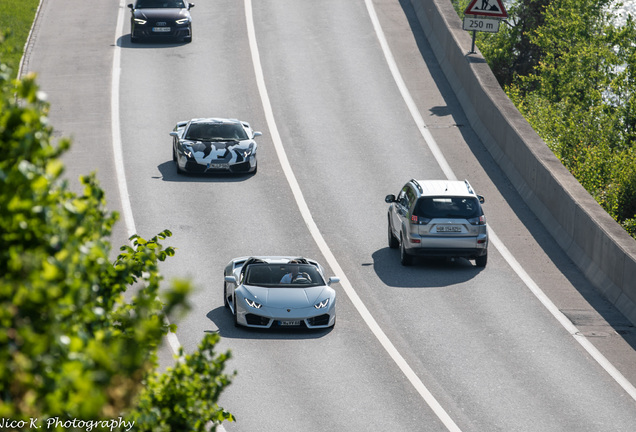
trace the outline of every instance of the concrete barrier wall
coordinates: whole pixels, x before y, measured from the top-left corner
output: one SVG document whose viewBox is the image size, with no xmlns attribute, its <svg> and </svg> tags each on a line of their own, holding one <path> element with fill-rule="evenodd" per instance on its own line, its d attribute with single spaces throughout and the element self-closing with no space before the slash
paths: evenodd
<svg viewBox="0 0 636 432">
<path fill-rule="evenodd" d="M 603 293 L 636 326 L 636 241 L 605 212 L 560 162 L 518 111 L 503 91 L 479 51 L 470 55 L 473 34 L 463 30 L 461 21 L 449 0 L 410 0 L 428 40 L 472 127 L 529 206 L 565 251 L 597 289 Z"/>
</svg>

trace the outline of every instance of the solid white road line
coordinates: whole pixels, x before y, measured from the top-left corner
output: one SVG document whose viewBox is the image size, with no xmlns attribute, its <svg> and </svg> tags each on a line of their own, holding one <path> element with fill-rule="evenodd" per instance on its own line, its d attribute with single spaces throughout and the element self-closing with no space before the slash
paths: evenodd
<svg viewBox="0 0 636 432">
<path fill-rule="evenodd" d="M 333 271 L 340 275 L 343 288 L 360 314 L 379 341 L 422 397 L 450 431 L 461 431 L 425 386 L 381 329 L 355 291 L 324 239 L 313 219 L 287 157 L 276 125 L 264 80 L 255 34 L 251 0 L 245 0 L 248 34 L 257 82 L 267 121 L 280 162 L 301 213 L 314 239 Z M 120 0 L 112 71 L 111 102 L 112 143 L 123 217 L 128 235 L 134 235 L 136 231 L 127 185 L 124 167 L 119 115 L 119 91 L 121 52 L 119 41 L 123 33 L 125 1 Z M 506 260 L 528 287 L 564 327 L 611 376 L 619 383 L 632 398 L 636 400 L 636 388 L 602 355 L 554 305 L 530 277 L 489 227 L 491 241 Z M 455 175 L 444 157 L 427 127 L 405 85 L 385 38 L 371 0 L 365 0 L 373 25 L 394 78 L 417 126 L 447 178 L 456 179 Z M 175 334 L 169 333 L 167 338 L 173 352 L 178 353 L 180 344 Z"/>
<path fill-rule="evenodd" d="M 636 388 L 608 361 L 552 302 L 532 279 L 510 252 L 496 234 L 490 225 L 488 228 L 490 240 L 522 281 L 557 320 L 598 363 L 632 398 L 636 401 Z M 369 14 L 391 72 L 403 98 L 406 103 L 413 118 L 428 146 L 448 179 L 453 180 L 457 178 L 439 148 L 435 140 L 426 125 L 403 80 L 385 37 L 373 5 L 372 0 L 365 0 Z"/>
<path fill-rule="evenodd" d="M 119 100 L 121 63 L 121 48 L 120 41 L 123 34 L 124 14 L 126 7 L 125 0 L 120 0 L 115 39 L 112 74 L 111 95 L 111 101 L 112 143 L 114 154 L 117 177 L 122 208 L 123 218 L 126 228 L 129 237 L 136 234 L 135 224 L 126 181 L 124 166 L 120 126 Z M 175 333 L 168 332 L 166 336 L 170 347 L 175 355 L 179 355 L 179 350 L 181 345 Z M 222 424 L 218 424 L 215 429 L 219 432 L 226 432 Z M 211 421 L 206 426 L 211 427 Z"/>
<path fill-rule="evenodd" d="M 121 48 L 120 41 L 123 34 L 124 14 L 126 9 L 125 0 L 120 0 L 115 39 L 112 73 L 111 92 L 111 124 L 112 144 L 114 155 L 114 160 L 121 203 L 123 219 L 128 237 L 136 234 L 136 229 L 126 179 L 121 138 L 119 102 L 121 66 Z M 168 332 L 167 339 L 174 354 L 178 356 L 181 345 L 175 333 Z"/>
<path fill-rule="evenodd" d="M 268 95 L 256 40 L 251 0 L 245 0 L 245 9 L 249 42 L 258 87 L 263 106 L 266 119 L 279 160 L 302 216 L 311 234 L 330 267 L 341 279 L 340 283 L 355 307 L 378 340 L 414 387 L 443 423 L 449 431 L 460 432 L 458 427 L 429 391 L 379 326 L 354 289 L 320 232 L 311 214 L 285 152 L 283 144 L 277 128 L 271 104 Z"/>
</svg>

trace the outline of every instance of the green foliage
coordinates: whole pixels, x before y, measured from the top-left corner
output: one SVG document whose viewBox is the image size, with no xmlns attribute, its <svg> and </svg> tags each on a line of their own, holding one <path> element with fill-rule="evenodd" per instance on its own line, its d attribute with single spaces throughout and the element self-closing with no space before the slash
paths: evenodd
<svg viewBox="0 0 636 432">
<path fill-rule="evenodd" d="M 23 54 L 23 50 L 40 0 L 0 0 L 0 63 L 6 64 L 13 72 L 15 77 L 19 68 L 19 64 Z"/>
<path fill-rule="evenodd" d="M 228 354 L 219 355 L 216 360 L 213 349 L 220 337 L 216 334 L 207 334 L 201 343 L 198 352 L 184 357 L 183 350 L 179 353 L 182 360 L 164 374 L 150 376 L 146 384 L 146 391 L 142 394 L 136 409 L 129 418 L 138 425 L 136 431 L 162 432 L 192 430 L 190 431 L 208 431 L 208 422 L 213 423 L 213 429 L 223 421 L 234 421 L 234 417 L 229 413 L 218 406 L 217 402 L 223 389 L 230 384 L 229 377 L 223 374 L 224 365 L 229 358 Z"/>
<path fill-rule="evenodd" d="M 524 76 L 530 74 L 541 58 L 541 50 L 530 39 L 531 30 L 543 24 L 543 10 L 552 0 L 529 0 L 523 1 L 505 2 L 509 18 L 502 23 L 498 33 L 477 32 L 477 44 L 499 82 L 504 87 L 512 84 L 517 76 Z M 453 0 L 461 18 L 470 0 Z"/>
<path fill-rule="evenodd" d="M 609 0 L 519 0 L 508 9 L 511 27 L 503 27 L 497 35 L 481 35 L 476 41 L 501 84 L 517 107 L 562 162 L 603 207 L 635 237 L 636 201 L 636 156 L 634 151 L 636 134 L 636 46 L 632 43 L 636 38 L 636 26 L 630 16 L 620 25 L 616 20 L 616 3 Z"/>
<path fill-rule="evenodd" d="M 186 403 L 190 422 L 184 421 L 183 412 L 163 413 L 161 418 L 137 418 L 146 431 L 179 423 L 178 431 L 201 430 L 197 421 L 218 421 L 231 415 L 211 410 L 211 401 L 199 405 L 191 398 L 194 392 L 217 395 L 230 381 L 222 372 L 228 353 L 213 359 L 212 348 L 218 339 L 205 337 L 199 353 L 195 353 L 165 375 L 157 375 L 156 351 L 163 337 L 170 330 L 165 314 L 187 306 L 185 299 L 191 287 L 186 281 L 160 291 L 161 277 L 158 264 L 175 253 L 173 248 L 163 246 L 161 242 L 172 235 L 167 229 L 149 240 L 133 235 L 130 245 L 123 246 L 114 263 L 110 261 L 111 246 L 108 239 L 118 214 L 106 211 L 104 193 L 93 174 L 81 178 L 83 194 L 71 192 L 62 177 L 64 167 L 59 158 L 70 146 L 68 138 L 52 143 L 52 129 L 47 120 L 48 106 L 38 89 L 33 75 L 12 82 L 10 71 L 3 64 L 0 68 L 0 203 L 0 367 L 0 417 L 9 419 L 48 418 L 95 420 L 116 418 L 134 410 L 136 401 L 161 400 L 162 395 Z M 176 379 L 192 383 L 176 387 L 170 383 Z M 136 291 L 125 300 L 124 295 L 132 285 Z M 140 412 L 153 407 L 147 401 Z"/>
</svg>

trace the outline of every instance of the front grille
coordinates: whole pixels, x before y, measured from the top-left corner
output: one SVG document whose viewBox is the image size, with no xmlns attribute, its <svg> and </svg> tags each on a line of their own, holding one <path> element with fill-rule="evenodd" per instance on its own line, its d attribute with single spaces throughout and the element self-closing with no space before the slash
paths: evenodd
<svg viewBox="0 0 636 432">
<path fill-rule="evenodd" d="M 329 314 L 324 314 L 319 316 L 313 317 L 308 319 L 309 325 L 314 326 L 323 326 L 328 325 L 330 317 Z"/>
<path fill-rule="evenodd" d="M 176 22 L 174 21 L 167 21 L 163 20 L 165 21 L 157 21 L 150 24 L 154 27 L 172 27 L 176 25 Z"/>
<path fill-rule="evenodd" d="M 241 162 L 243 163 L 239 163 L 232 165 L 230 167 L 233 172 L 237 172 L 239 173 L 244 172 L 248 172 L 250 168 L 250 163 L 248 162 Z"/>
<path fill-rule="evenodd" d="M 195 162 L 191 161 L 187 161 L 186 164 L 185 169 L 187 172 L 194 173 L 203 173 L 207 170 L 205 165 L 201 165 Z"/>
<path fill-rule="evenodd" d="M 248 324 L 249 325 L 266 326 L 269 324 L 270 320 L 269 318 L 264 317 L 253 314 L 246 314 L 245 317 Z"/>
</svg>

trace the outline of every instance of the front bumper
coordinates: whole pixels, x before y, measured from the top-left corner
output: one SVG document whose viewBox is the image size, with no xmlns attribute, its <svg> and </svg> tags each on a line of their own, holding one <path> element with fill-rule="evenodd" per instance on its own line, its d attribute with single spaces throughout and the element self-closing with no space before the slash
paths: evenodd
<svg viewBox="0 0 636 432">
<path fill-rule="evenodd" d="M 237 309 L 237 323 L 246 327 L 261 328 L 306 328 L 311 329 L 328 328 L 334 325 L 336 320 L 335 307 L 333 306 L 327 310 L 319 310 L 313 307 L 309 308 L 303 308 L 289 311 L 276 309 L 270 310 L 262 310 L 254 309 L 246 310 L 240 307 Z"/>
<path fill-rule="evenodd" d="M 150 40 L 154 39 L 158 40 L 163 39 L 174 39 L 181 40 L 191 38 L 192 36 L 191 26 L 187 25 L 179 26 L 177 25 L 170 27 L 170 31 L 153 31 L 153 27 L 150 25 L 140 25 L 136 24 L 131 29 L 131 37 L 134 39 L 139 39 Z"/>
<path fill-rule="evenodd" d="M 249 160 L 233 163 L 222 161 L 211 163 L 202 164 L 192 159 L 189 159 L 184 156 L 180 156 L 177 162 L 182 170 L 189 173 L 198 174 L 229 173 L 249 173 L 255 171 L 257 166 L 257 161 L 255 156 L 248 157 Z"/>
</svg>

